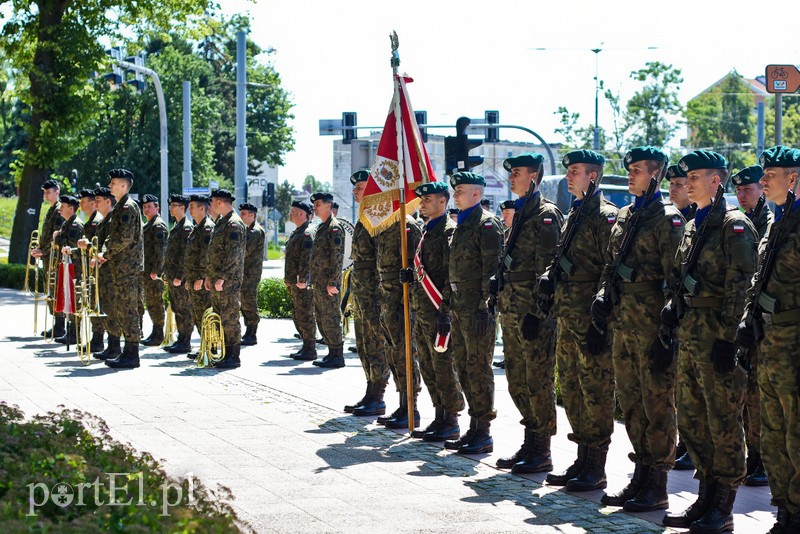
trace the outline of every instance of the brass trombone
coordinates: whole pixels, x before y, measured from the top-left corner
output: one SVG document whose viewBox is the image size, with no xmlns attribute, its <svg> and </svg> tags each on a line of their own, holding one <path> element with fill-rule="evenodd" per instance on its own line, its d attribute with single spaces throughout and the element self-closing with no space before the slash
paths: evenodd
<svg viewBox="0 0 800 534">
<path fill-rule="evenodd" d="M 82 270 L 81 277 L 80 286 L 75 289 L 76 294 L 75 298 L 78 309 L 75 317 L 76 323 L 76 351 L 82 364 L 89 365 L 92 356 L 91 349 L 91 342 L 92 330 L 91 325 L 92 293 L 97 294 L 96 277 L 90 274 L 88 257 L 92 250 L 80 249 L 81 263 Z"/>
<path fill-rule="evenodd" d="M 219 314 L 215 313 L 212 307 L 208 307 L 204 312 L 201 325 L 201 343 L 196 362 L 198 367 L 204 367 L 213 366 L 221 362 L 225 357 L 225 345 L 224 332 Z"/>
<path fill-rule="evenodd" d="M 171 299 L 169 299 L 167 305 L 166 311 L 165 326 L 164 338 L 161 344 L 162 347 L 168 346 L 174 344 L 176 341 L 177 328 L 175 315 L 171 305 Z M 169 285 L 171 282 L 167 279 L 166 275 L 162 275 L 161 279 L 165 284 L 165 290 L 168 290 Z"/>
<path fill-rule="evenodd" d="M 52 322 L 50 331 L 51 335 L 50 340 L 54 339 L 53 335 L 55 326 L 55 304 L 58 280 L 57 281 L 60 248 L 55 242 L 54 237 L 52 244 L 48 261 L 48 275 L 46 280 L 45 293 L 45 298 Z M 46 313 L 45 318 L 45 332 L 47 332 L 47 319 L 48 315 Z"/>
<path fill-rule="evenodd" d="M 40 248 L 39 235 L 39 230 L 34 230 L 31 235 L 29 247 L 29 252 L 27 262 L 25 279 L 24 283 L 23 294 L 28 295 L 34 294 L 34 321 L 33 326 L 34 334 L 38 329 L 38 312 L 41 295 L 39 291 L 39 277 L 38 258 L 33 257 L 31 253 L 35 250 Z M 31 293 L 29 282 L 31 269 L 34 271 L 34 284 L 33 293 Z"/>
<path fill-rule="evenodd" d="M 89 300 L 90 305 L 88 314 L 92 317 L 108 317 L 102 311 L 100 306 L 99 287 L 100 263 L 98 259 L 99 249 L 99 244 L 98 239 L 96 236 L 91 239 L 90 245 L 86 253 L 89 261 L 89 271 L 83 271 L 91 273 L 88 279 L 90 297 Z"/>
</svg>

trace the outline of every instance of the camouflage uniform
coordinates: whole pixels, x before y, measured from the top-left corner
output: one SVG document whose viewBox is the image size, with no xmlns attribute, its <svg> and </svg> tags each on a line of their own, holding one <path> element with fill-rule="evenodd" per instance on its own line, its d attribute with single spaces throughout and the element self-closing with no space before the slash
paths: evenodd
<svg viewBox="0 0 800 534">
<path fill-rule="evenodd" d="M 175 316 L 177 331 L 188 339 L 191 335 L 193 324 L 190 295 L 186 290 L 187 282 L 183 279 L 183 269 L 186 251 L 188 247 L 188 238 L 193 228 L 193 222 L 185 215 L 181 220 L 175 223 L 169 234 L 164 260 L 164 272 L 167 282 L 168 291 L 171 307 Z M 182 281 L 178 287 L 172 284 L 176 278 Z"/>
<path fill-rule="evenodd" d="M 420 283 L 414 284 L 414 305 L 415 319 L 413 329 L 413 338 L 419 354 L 419 366 L 434 407 L 441 408 L 446 412 L 455 414 L 462 411 L 465 406 L 463 395 L 456 371 L 452 348 L 452 339 L 445 352 L 438 352 L 434 347 L 437 331 L 436 318 L 437 310 Z M 457 225 L 446 214 L 428 222 L 421 238 L 421 245 L 418 250 L 425 277 L 429 278 L 442 295 L 442 301 L 439 309 L 440 313 L 449 313 L 450 303 L 450 289 L 448 273 L 450 248 L 449 242 Z"/>
<path fill-rule="evenodd" d="M 378 272 L 380 276 L 380 289 L 379 298 L 381 310 L 380 321 L 385 341 L 385 348 L 388 362 L 397 387 L 404 399 L 407 395 L 407 384 L 403 285 L 399 280 L 399 272 L 402 268 L 399 220 L 376 236 L 376 259 Z M 408 258 L 412 258 L 420 239 L 421 231 L 415 220 L 409 215 L 406 220 L 406 229 Z M 415 396 L 420 390 L 419 363 L 412 353 L 413 389 Z"/>
<path fill-rule="evenodd" d="M 98 282 L 100 309 L 107 316 L 103 317 L 92 317 L 93 332 L 104 332 L 109 329 L 109 323 L 111 320 L 111 310 L 114 301 L 113 294 L 114 288 L 110 268 L 106 262 L 99 266 L 99 278 Z M 102 250 L 109 231 L 111 218 L 111 211 L 108 216 L 100 221 L 97 226 L 95 231 L 95 235 L 98 239 L 98 252 Z"/>
<path fill-rule="evenodd" d="M 144 269 L 142 273 L 142 284 L 144 296 L 144 302 L 154 327 L 163 331 L 165 320 L 165 313 L 163 297 L 164 285 L 162 277 L 164 266 L 164 261 L 169 231 L 166 224 L 157 214 L 154 218 L 146 223 L 143 228 L 144 252 Z M 151 279 L 150 273 L 154 273 L 159 277 L 155 280 Z"/>
<path fill-rule="evenodd" d="M 549 436 L 556 434 L 555 391 L 555 364 L 556 320 L 551 317 L 544 319 L 539 327 L 539 337 L 535 340 L 525 340 L 520 326 L 528 313 L 539 313 L 535 306 L 537 280 L 549 266 L 557 247 L 563 216 L 556 206 L 536 191 L 526 203 L 523 196 L 513 224 L 517 228 L 513 231 L 518 233 L 514 249 L 504 254 L 503 289 L 498 296 L 498 306 L 502 328 L 505 369 L 509 393 L 522 417 L 521 423 L 530 431 Z"/>
<path fill-rule="evenodd" d="M 558 336 L 556 354 L 558 377 L 565 411 L 572 430 L 568 437 L 571 441 L 594 448 L 607 447 L 610 442 L 614 424 L 614 372 L 610 347 L 598 355 L 589 355 L 585 342 L 585 334 L 590 321 L 589 305 L 600 281 L 602 266 L 612 261 L 608 249 L 612 226 L 616 221 L 618 209 L 603 197 L 602 193 L 598 193 L 589 200 L 583 209 L 581 222 L 569 249 L 564 256 L 574 267 L 574 273 L 564 280 L 558 282 L 551 312 L 558 320 Z M 564 228 L 574 223 L 574 208 L 568 215 Z"/>
<path fill-rule="evenodd" d="M 84 235 L 89 241 L 96 236 L 97 228 L 98 224 L 103 220 L 103 216 L 100 212 L 95 210 L 87 219 L 84 223 Z"/>
<path fill-rule="evenodd" d="M 206 216 L 201 222 L 196 221 L 188 237 L 184 258 L 183 284 L 189 292 L 193 320 L 198 333 L 202 333 L 202 320 L 203 314 L 207 308 L 212 307 L 211 294 L 203 286 L 198 290 L 194 290 L 194 285 L 197 280 L 203 281 L 207 272 L 207 254 L 214 225 L 210 217 Z"/>
<path fill-rule="evenodd" d="M 98 231 L 101 224 L 105 219 L 99 211 L 94 211 L 84 224 L 84 237 L 91 242 L 93 238 L 98 236 Z M 100 317 L 91 316 L 90 319 L 92 326 L 92 332 L 101 338 L 105 332 L 105 323 L 104 318 Z M 98 291 L 98 300 L 102 301 L 101 291 L 103 290 Z M 98 239 L 98 246 L 101 250 L 103 243 Z M 98 280 L 97 283 L 98 288 L 102 285 L 102 281 Z M 92 272 L 94 272 L 93 268 L 89 267 Z M 91 306 L 94 307 L 94 301 Z M 101 309 L 102 311 L 102 302 Z"/>
<path fill-rule="evenodd" d="M 316 230 L 309 260 L 307 276 L 301 274 L 301 279 L 306 278 L 310 279 L 312 288 L 315 318 L 322 337 L 331 351 L 340 350 L 343 345 L 342 334 L 341 293 L 329 296 L 327 292 L 327 285 L 341 289 L 343 257 L 344 259 L 345 231 L 338 219 L 331 215 L 327 221 L 320 223 Z"/>
<path fill-rule="evenodd" d="M 728 209 L 724 199 L 717 211 L 709 214 L 702 248 L 692 276 L 699 282 L 700 294 L 688 299 L 679 330 L 678 373 L 681 378 L 677 393 L 679 430 L 700 477 L 731 486 L 738 486 L 745 477 L 744 438 L 741 418 L 746 380 L 745 373 L 738 366 L 725 375 L 716 374 L 710 355 L 712 344 L 717 340 L 733 342 L 744 304 L 745 292 L 755 269 L 757 236 L 754 227 L 742 212 L 734 208 Z M 674 260 L 674 276 L 677 280 L 681 274 L 681 264 L 685 259 L 697 229 L 697 218 L 688 224 Z"/>
<path fill-rule="evenodd" d="M 214 310 L 220 317 L 225 338 L 225 347 L 240 345 L 241 329 L 239 318 L 241 304 L 240 295 L 243 278 L 247 228 L 239 216 L 233 210 L 225 216 L 217 219 L 207 252 L 207 260 L 206 275 L 211 285 L 211 298 Z M 221 291 L 216 291 L 215 282 L 220 279 L 225 280 Z"/>
<path fill-rule="evenodd" d="M 126 343 L 139 343 L 141 336 L 140 322 L 136 300 L 140 292 L 141 274 L 144 265 L 141 215 L 138 205 L 126 195 L 117 202 L 111 212 L 108 235 L 103 246 L 103 255 L 109 265 L 114 288 L 114 299 L 108 325 L 108 334 L 118 338 L 124 336 Z"/>
<path fill-rule="evenodd" d="M 313 297 L 309 279 L 309 265 L 313 244 L 313 235 L 307 222 L 293 230 L 286 243 L 285 252 L 284 282 L 290 290 L 293 311 L 292 315 L 296 330 L 304 341 L 316 341 L 316 328 Z M 306 288 L 301 289 L 297 287 L 296 283 L 306 283 L 310 285 Z"/>
<path fill-rule="evenodd" d="M 258 308 L 258 286 L 261 278 L 265 241 L 265 233 L 263 228 L 255 221 L 246 229 L 246 248 L 243 267 L 244 271 L 240 295 L 241 305 L 241 310 L 246 328 L 250 329 L 258 326 L 260 319 Z"/>
<path fill-rule="evenodd" d="M 49 262 L 53 239 L 53 233 L 60 229 L 65 221 L 60 214 L 60 209 L 61 205 L 60 201 L 56 201 L 48 210 L 45 217 L 40 236 L 40 249 L 42 252 L 43 274 L 45 287 L 49 277 Z M 54 307 L 54 299 L 48 303 L 49 313 L 53 313 Z M 54 298 L 56 289 L 54 286 L 51 290 L 53 298 Z"/>
<path fill-rule="evenodd" d="M 73 216 L 64 222 L 58 230 L 59 234 L 55 241 L 60 248 L 67 247 L 71 247 L 71 252 L 70 256 L 74 267 L 74 278 L 76 281 L 76 290 L 81 281 L 82 273 L 82 264 L 80 254 L 80 250 L 77 246 L 77 242 L 84 237 L 84 224 L 74 213 Z M 64 260 L 64 254 L 59 255 L 60 260 Z"/>
<path fill-rule="evenodd" d="M 451 242 L 448 273 L 452 292 L 450 305 L 452 318 L 451 342 L 458 375 L 467 403 L 470 417 L 481 423 L 487 423 L 496 417 L 494 406 L 494 376 L 491 365 L 495 338 L 495 318 L 489 313 L 490 324 L 484 336 L 478 336 L 475 328 L 476 312 L 480 310 L 486 311 L 489 297 L 489 279 L 497 273 L 498 263 L 503 244 L 503 230 L 492 215 L 484 212 L 479 205 L 463 211 L 459 214 L 460 221 L 453 235 Z"/>
</svg>

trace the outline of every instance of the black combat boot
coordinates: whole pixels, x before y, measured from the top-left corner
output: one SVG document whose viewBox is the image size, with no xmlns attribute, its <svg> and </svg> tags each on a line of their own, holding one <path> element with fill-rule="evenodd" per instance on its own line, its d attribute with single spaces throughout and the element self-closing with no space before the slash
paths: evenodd
<svg viewBox="0 0 800 534">
<path fill-rule="evenodd" d="M 532 432 L 531 441 L 531 446 L 526 457 L 512 466 L 511 472 L 515 474 L 549 472 L 553 468 L 550 448 L 551 440 L 551 436 L 535 432 Z"/>
<path fill-rule="evenodd" d="M 376 419 L 376 423 L 380 425 L 385 425 L 388 420 L 400 416 L 403 411 L 407 410 L 406 405 L 406 398 L 405 393 L 399 392 L 399 405 L 397 409 L 388 415 L 380 416 Z"/>
<path fill-rule="evenodd" d="M 303 361 L 312 361 L 317 359 L 317 353 L 315 344 L 314 340 L 303 340 L 303 346 L 298 352 L 291 355 L 291 358 L 296 360 Z"/>
<path fill-rule="evenodd" d="M 605 494 L 601 499 L 601 503 L 608 506 L 623 506 L 625 502 L 634 497 L 639 492 L 650 472 L 650 467 L 636 462 L 634 472 L 631 480 L 628 485 L 619 492 L 615 494 Z"/>
<path fill-rule="evenodd" d="M 401 402 L 398 414 L 387 420 L 384 424 L 386 428 L 399 429 L 408 428 L 409 424 L 408 415 L 408 400 L 406 395 L 401 393 Z M 414 421 L 413 428 L 419 427 L 420 423 L 420 415 L 416 407 L 416 397 L 414 400 L 414 408 L 413 413 Z"/>
<path fill-rule="evenodd" d="M 450 440 L 457 440 L 460 435 L 460 429 L 458 421 L 458 413 L 450 412 L 443 410 L 442 420 L 439 427 L 435 431 L 427 432 L 423 435 L 423 440 L 427 442 L 434 442 Z"/>
<path fill-rule="evenodd" d="M 164 329 L 163 325 L 153 325 L 153 329 L 150 335 L 146 339 L 139 341 L 142 345 L 150 347 L 160 346 L 164 339 Z"/>
<path fill-rule="evenodd" d="M 240 367 L 241 364 L 240 359 L 240 344 L 228 346 L 225 347 L 225 358 L 214 366 L 217 369 L 231 369 Z"/>
<path fill-rule="evenodd" d="M 496 367 L 503 369 L 505 369 L 505 360 L 501 360 L 493 362 L 493 366 Z"/>
<path fill-rule="evenodd" d="M 444 443 L 444 448 L 450 450 L 457 450 L 463 445 L 467 443 L 472 440 L 477 430 L 477 420 L 474 418 L 470 418 L 470 426 L 469 430 L 458 438 L 453 440 L 446 440 Z"/>
<path fill-rule="evenodd" d="M 496 462 L 496 467 L 504 469 L 510 469 L 517 463 L 525 459 L 529 453 L 532 443 L 533 431 L 526 429 L 524 431 L 524 440 L 519 450 L 509 457 L 499 458 Z"/>
<path fill-rule="evenodd" d="M 785 518 L 784 534 L 800 534 L 800 512 L 789 513 L 788 509 L 784 508 Z M 781 509 L 779 507 L 778 513 L 780 519 Z"/>
<path fill-rule="evenodd" d="M 54 338 L 54 342 L 62 344 L 75 345 L 77 341 L 76 334 L 76 326 L 74 322 L 70 322 L 68 327 L 64 335 Z"/>
<path fill-rule="evenodd" d="M 324 368 L 335 369 L 345 367 L 345 361 L 343 355 L 343 346 L 337 347 L 330 347 L 327 355 L 320 361 L 313 361 L 313 365 Z"/>
<path fill-rule="evenodd" d="M 59 338 L 64 336 L 66 334 L 65 325 L 65 316 L 56 316 L 54 320 L 54 324 L 52 329 L 45 333 L 45 337 Z"/>
<path fill-rule="evenodd" d="M 711 501 L 710 505 L 702 516 L 690 525 L 690 533 L 695 534 L 713 534 L 732 531 L 734 524 L 732 510 L 737 492 L 737 488 L 730 485 L 717 482 L 715 492 Z"/>
<path fill-rule="evenodd" d="M 355 407 L 352 412 L 354 416 L 370 416 L 377 415 L 382 416 L 386 410 L 384 399 L 385 390 L 387 386 L 387 380 L 381 379 L 380 381 L 372 384 L 372 386 L 369 398 L 360 406 Z"/>
<path fill-rule="evenodd" d="M 257 344 L 257 337 L 256 335 L 258 326 L 256 325 L 252 326 L 248 326 L 244 335 L 241 340 L 240 345 L 245 346 L 252 346 Z"/>
<path fill-rule="evenodd" d="M 669 504 L 668 502 L 667 483 L 669 468 L 665 467 L 650 467 L 648 476 L 637 494 L 623 504 L 623 510 L 630 512 L 646 512 L 668 508 Z"/>
<path fill-rule="evenodd" d="M 791 531 L 788 528 L 792 518 L 792 514 L 789 513 L 788 509 L 785 505 L 779 504 L 777 507 L 776 521 L 767 533 L 768 534 L 786 534 Z M 797 528 L 795 532 L 800 533 L 800 528 Z"/>
<path fill-rule="evenodd" d="M 165 348 L 166 352 L 173 354 L 187 354 L 191 352 L 191 348 L 190 335 L 188 334 L 179 333 L 177 339 L 175 343 Z"/>
<path fill-rule="evenodd" d="M 577 459 L 564 471 L 558 474 L 552 473 L 548 474 L 546 478 L 547 483 L 554 486 L 565 486 L 569 480 L 578 477 L 578 476 L 584 468 L 586 461 L 586 457 L 588 448 L 586 445 L 578 444 Z"/>
<path fill-rule="evenodd" d="M 566 490 L 570 492 L 584 492 L 607 488 L 607 480 L 605 470 L 605 466 L 608 449 L 607 447 L 587 447 L 584 467 L 577 476 L 569 480 L 566 484 Z"/>
<path fill-rule="evenodd" d="M 413 438 L 419 439 L 423 439 L 425 434 L 430 432 L 434 432 L 441 426 L 444 412 L 443 408 L 439 407 L 435 407 L 435 416 L 433 421 L 427 426 L 423 429 L 417 430 L 412 431 L 411 436 Z"/>
<path fill-rule="evenodd" d="M 673 470 L 691 470 L 695 469 L 694 465 L 689 454 L 685 444 L 679 435 L 678 443 L 676 447 L 676 458 Z"/>
<path fill-rule="evenodd" d="M 99 360 L 112 360 L 120 356 L 122 353 L 120 342 L 120 338 L 113 336 L 110 333 L 108 336 L 108 344 L 106 349 L 101 352 L 94 354 L 94 357 Z"/>
<path fill-rule="evenodd" d="M 105 364 L 112 368 L 122 368 L 126 369 L 137 368 L 140 366 L 139 355 L 139 348 L 138 343 L 126 341 L 124 349 L 119 357 L 112 360 L 106 360 Z"/>
<path fill-rule="evenodd" d="M 474 435 L 469 441 L 463 444 L 458 448 L 457 453 L 466 455 L 473 454 L 491 453 L 493 450 L 493 439 L 490 433 L 490 421 L 477 421 Z"/>
<path fill-rule="evenodd" d="M 768 486 L 769 484 L 768 479 L 763 464 L 761 456 L 759 453 L 751 453 L 747 458 L 747 472 L 744 484 L 747 486 L 755 487 Z"/>
<path fill-rule="evenodd" d="M 716 489 L 716 482 L 712 479 L 707 479 L 700 474 L 698 492 L 697 500 L 689 506 L 686 510 L 678 514 L 666 514 L 662 520 L 664 526 L 680 528 L 689 528 L 691 523 L 703 516 L 709 506 Z"/>
<path fill-rule="evenodd" d="M 370 399 L 373 386 L 372 382 L 367 382 L 366 390 L 364 395 L 357 403 L 350 405 L 345 405 L 344 410 L 345 413 L 353 413 L 353 410 L 357 407 L 363 406 Z"/>
</svg>

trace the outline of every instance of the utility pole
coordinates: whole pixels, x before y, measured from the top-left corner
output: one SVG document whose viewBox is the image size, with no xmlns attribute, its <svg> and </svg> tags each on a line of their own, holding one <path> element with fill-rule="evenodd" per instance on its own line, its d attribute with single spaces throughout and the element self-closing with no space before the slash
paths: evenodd
<svg viewBox="0 0 800 534">
<path fill-rule="evenodd" d="M 248 154 L 246 142 L 246 34 L 243 30 L 237 33 L 237 71 L 236 94 L 236 136 L 235 157 L 234 196 L 242 202 L 247 201 L 247 168 Z"/>
</svg>

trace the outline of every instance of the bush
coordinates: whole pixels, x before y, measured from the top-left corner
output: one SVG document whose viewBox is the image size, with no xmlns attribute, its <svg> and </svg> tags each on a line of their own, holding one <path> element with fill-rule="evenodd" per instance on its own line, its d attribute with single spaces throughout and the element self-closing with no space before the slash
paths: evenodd
<svg viewBox="0 0 800 534">
<path fill-rule="evenodd" d="M 267 278 L 261 280 L 258 287 L 258 308 L 261 315 L 268 318 L 288 318 L 292 317 L 292 306 L 291 297 L 288 289 L 281 278 Z"/>
<path fill-rule="evenodd" d="M 175 479 L 167 476 L 160 465 L 147 453 L 141 454 L 111 438 L 105 423 L 100 419 L 76 410 L 63 410 L 59 413 L 50 413 L 25 421 L 21 410 L 0 402 L 0 521 L 5 532 L 236 532 L 252 529 L 241 521 L 225 499 L 231 498 L 229 490 L 222 488 L 221 495 L 205 488 L 199 480 Z"/>
<path fill-rule="evenodd" d="M 18 264 L 0 264 L 0 287 L 15 289 L 22 289 L 24 284 L 26 265 Z M 32 286 L 34 282 L 34 274 L 31 270 L 29 284 Z M 42 288 L 42 283 L 43 277 L 41 269 L 39 272 L 39 278 L 40 288 Z"/>
</svg>

